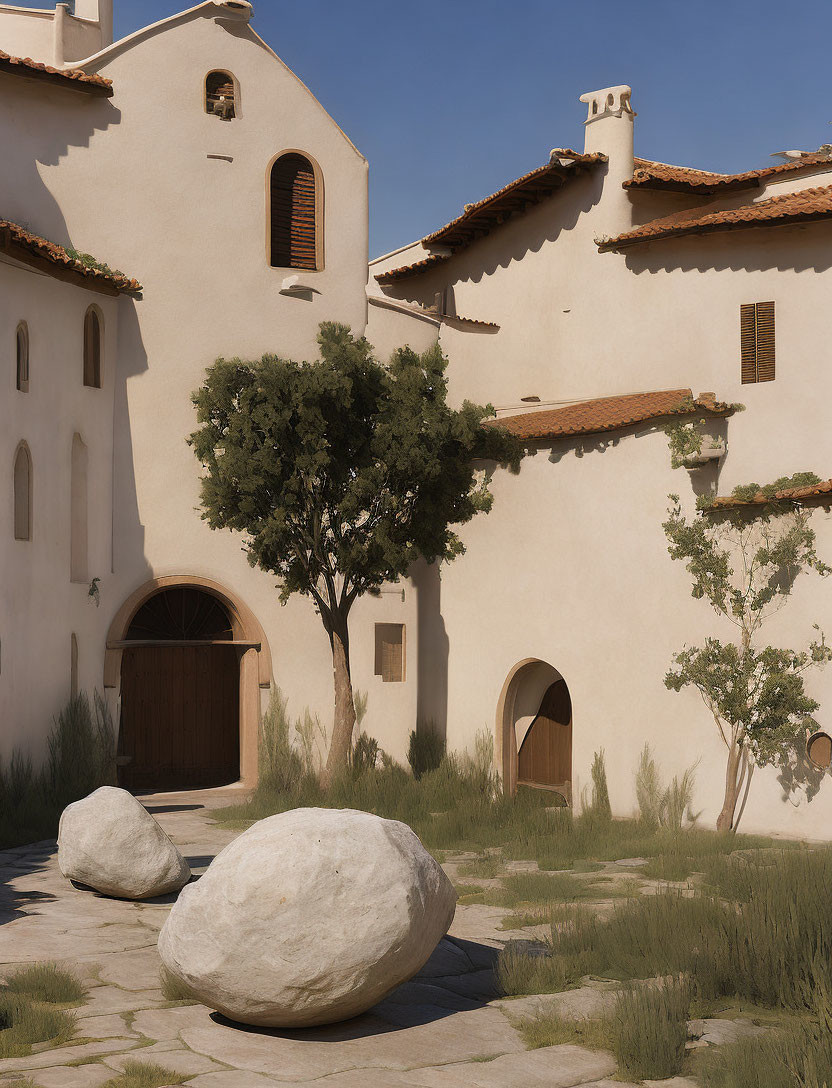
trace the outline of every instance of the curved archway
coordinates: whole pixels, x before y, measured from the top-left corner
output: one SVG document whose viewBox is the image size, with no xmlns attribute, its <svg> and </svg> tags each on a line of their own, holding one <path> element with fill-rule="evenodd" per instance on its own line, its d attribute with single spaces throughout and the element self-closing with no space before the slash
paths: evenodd
<svg viewBox="0 0 832 1088">
<path fill-rule="evenodd" d="M 263 628 L 246 604 L 220 583 L 190 575 L 159 577 L 146 583 L 130 595 L 115 615 L 109 629 L 105 659 L 105 688 L 120 690 L 126 655 L 130 656 L 142 649 L 155 650 L 160 659 L 174 646 L 194 650 L 194 658 L 202 652 L 201 647 L 216 646 L 218 654 L 233 655 L 235 662 L 238 706 L 237 723 L 239 778 L 248 786 L 257 781 L 257 747 L 260 718 L 260 688 L 270 688 L 272 679 L 271 653 Z M 179 591 L 179 602 L 162 596 L 169 591 Z M 195 595 L 186 600 L 187 592 Z"/>
<path fill-rule="evenodd" d="M 496 724 L 497 756 L 505 791 L 514 794 L 519 784 L 560 793 L 571 804 L 571 762 L 572 716 L 571 699 L 566 681 L 554 667 L 541 659 L 527 658 L 515 665 L 506 678 L 498 703 Z"/>
</svg>

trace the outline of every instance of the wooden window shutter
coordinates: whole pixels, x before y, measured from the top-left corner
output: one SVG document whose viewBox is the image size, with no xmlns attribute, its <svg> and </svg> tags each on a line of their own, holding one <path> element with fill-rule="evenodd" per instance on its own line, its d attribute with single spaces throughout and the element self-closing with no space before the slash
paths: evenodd
<svg viewBox="0 0 832 1088">
<path fill-rule="evenodd" d="M 317 218 L 315 173 L 311 164 L 303 155 L 289 154 L 280 157 L 274 164 L 271 174 L 271 266 L 317 270 Z"/>
<path fill-rule="evenodd" d="M 775 303 L 771 301 L 751 304 L 742 304 L 740 308 L 741 343 L 741 380 L 743 384 L 771 381 L 775 379 Z"/>
<path fill-rule="evenodd" d="M 740 308 L 741 348 L 741 383 L 746 384 L 756 382 L 756 304 L 742 304 Z"/>
<path fill-rule="evenodd" d="M 770 302 L 760 302 L 756 304 L 757 373 L 757 382 L 763 382 L 775 380 L 775 302 Z"/>
<path fill-rule="evenodd" d="M 405 673 L 404 664 L 404 624 L 375 624 L 375 674 L 382 677 L 383 682 L 403 682 Z"/>
</svg>

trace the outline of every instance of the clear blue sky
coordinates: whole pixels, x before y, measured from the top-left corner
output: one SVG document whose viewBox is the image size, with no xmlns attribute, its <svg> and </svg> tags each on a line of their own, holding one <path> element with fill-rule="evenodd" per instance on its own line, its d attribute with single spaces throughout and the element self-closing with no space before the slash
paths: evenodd
<svg viewBox="0 0 832 1088">
<path fill-rule="evenodd" d="M 582 147 L 585 107 L 576 101 L 581 92 L 619 83 L 631 84 L 636 112 L 636 155 L 728 172 L 770 164 L 769 153 L 786 148 L 813 149 L 832 139 L 832 7 L 827 0 L 720 0 L 569 0 L 255 0 L 254 27 L 307 85 L 370 161 L 371 255 L 378 255 L 433 230 L 461 212 L 463 204 L 478 199 L 546 160 L 552 146 Z M 183 0 L 115 0 L 117 38 L 189 5 Z"/>
</svg>

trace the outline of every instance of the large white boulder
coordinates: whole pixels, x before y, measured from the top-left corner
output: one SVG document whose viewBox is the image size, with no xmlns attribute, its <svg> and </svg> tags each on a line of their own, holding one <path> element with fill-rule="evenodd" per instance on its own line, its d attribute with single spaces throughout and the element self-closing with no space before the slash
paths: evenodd
<svg viewBox="0 0 832 1088">
<path fill-rule="evenodd" d="M 144 899 L 177 891 L 190 880 L 191 872 L 188 864 L 157 822 L 138 800 L 125 790 L 105 785 L 85 798 L 68 806 L 61 815 L 58 837 L 58 861 L 61 872 L 66 878 L 89 886 L 107 895 L 130 899 Z"/>
<path fill-rule="evenodd" d="M 454 887 L 408 825 L 352 810 L 297 809 L 259 821 L 218 855 L 202 878 L 183 891 L 161 931 L 158 946 L 163 963 L 204 1004 L 237 1021 L 253 1025 L 285 1028 L 338 1022 L 362 1013 L 423 967 L 453 920 L 456 898 Z"/>
</svg>

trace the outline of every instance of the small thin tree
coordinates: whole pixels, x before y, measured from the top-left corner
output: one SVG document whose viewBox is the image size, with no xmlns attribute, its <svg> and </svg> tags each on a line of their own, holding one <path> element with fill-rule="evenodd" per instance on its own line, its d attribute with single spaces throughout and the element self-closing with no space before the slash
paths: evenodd
<svg viewBox="0 0 832 1088">
<path fill-rule="evenodd" d="M 832 655 L 821 634 L 802 652 L 760 644 L 760 631 L 767 619 L 786 604 L 798 575 L 813 570 L 824 577 L 832 570 L 817 555 L 815 534 L 809 523 L 809 512 L 790 503 L 776 502 L 761 506 L 717 508 L 688 520 L 682 512 L 678 495 L 671 495 L 667 521 L 663 525 L 672 558 L 684 562 L 692 580 L 692 597 L 707 600 L 717 614 L 734 624 L 737 633 L 733 642 L 709 637 L 701 647 L 686 648 L 674 656 L 674 665 L 664 678 L 667 688 L 679 691 L 689 684 L 698 690 L 727 749 L 724 802 L 716 824 L 719 830 L 735 829 L 738 800 L 749 788 L 754 766 L 781 765 L 809 727 L 817 727 L 813 715 L 819 704 L 805 693 L 803 675 L 809 667 L 825 664 Z M 738 492 L 758 492 L 756 484 Z"/>
<path fill-rule="evenodd" d="M 265 355 L 260 361 L 219 360 L 210 368 L 204 384 L 193 396 L 201 426 L 189 439 L 206 472 L 202 482 L 203 517 L 213 529 L 229 528 L 245 534 L 249 562 L 278 576 L 283 603 L 294 593 L 312 597 L 332 649 L 335 697 L 334 723 L 323 779 L 325 784 L 347 767 L 355 722 L 349 647 L 349 614 L 356 599 L 406 575 L 416 559 L 451 561 L 465 550 L 453 528 L 492 508 L 487 475 L 475 466 L 478 458 L 518 470 L 523 451 L 518 440 L 500 428 L 482 425 L 492 410 L 466 402 L 457 411 L 446 405 L 446 360 L 438 346 L 418 355 L 408 348 L 397 350 L 386 367 L 376 360 L 366 339 L 355 339 L 346 326 L 324 322 L 319 331 L 320 360 L 307 364 Z"/>
</svg>

